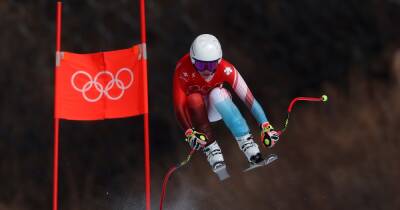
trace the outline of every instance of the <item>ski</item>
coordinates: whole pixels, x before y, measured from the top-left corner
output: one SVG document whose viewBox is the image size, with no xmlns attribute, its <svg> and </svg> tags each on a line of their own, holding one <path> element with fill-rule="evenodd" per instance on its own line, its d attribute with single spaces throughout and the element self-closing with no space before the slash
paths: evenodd
<svg viewBox="0 0 400 210">
<path fill-rule="evenodd" d="M 279 158 L 278 157 L 278 156 L 274 154 L 270 154 L 269 156 L 262 161 L 258 163 L 252 164 L 247 169 L 243 170 L 243 172 L 247 172 L 255 169 L 262 166 L 266 166 L 270 164 Z"/>
</svg>

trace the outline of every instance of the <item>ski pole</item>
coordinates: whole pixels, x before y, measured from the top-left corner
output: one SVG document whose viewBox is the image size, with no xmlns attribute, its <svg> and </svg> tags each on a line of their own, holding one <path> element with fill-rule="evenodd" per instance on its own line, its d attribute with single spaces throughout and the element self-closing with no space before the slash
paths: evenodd
<svg viewBox="0 0 400 210">
<path fill-rule="evenodd" d="M 314 97 L 297 97 L 293 99 L 289 105 L 287 112 L 287 117 L 285 121 L 284 127 L 281 130 L 277 131 L 279 136 L 283 134 L 286 130 L 288 126 L 290 115 L 291 111 L 293 107 L 297 101 L 302 101 L 319 102 L 327 102 L 328 100 L 328 96 L 326 95 L 322 95 L 322 96 L 318 98 Z"/>
<path fill-rule="evenodd" d="M 166 193 L 167 185 L 169 178 L 176 170 L 185 165 L 190 161 L 192 156 L 196 150 L 192 148 L 185 160 L 174 166 L 170 168 L 164 178 L 162 187 L 162 191 L 160 199 L 160 210 L 164 209 L 163 208 L 163 204 L 165 197 Z"/>
</svg>

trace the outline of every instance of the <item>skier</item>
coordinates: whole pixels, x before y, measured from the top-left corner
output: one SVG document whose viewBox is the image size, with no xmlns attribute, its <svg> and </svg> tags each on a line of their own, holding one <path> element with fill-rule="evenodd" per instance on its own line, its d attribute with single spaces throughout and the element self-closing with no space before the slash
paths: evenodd
<svg viewBox="0 0 400 210">
<path fill-rule="evenodd" d="M 213 171 L 218 175 L 221 180 L 227 177 L 226 168 L 222 152 L 211 130 L 210 122 L 215 122 L 222 119 L 235 138 L 239 147 L 246 157 L 250 165 L 256 164 L 264 160 L 261 154 L 258 146 L 254 141 L 249 128 L 244 118 L 232 100 L 230 93 L 224 86 L 229 84 L 239 97 L 247 106 L 258 123 L 261 129 L 261 140 L 266 147 L 271 148 L 279 139 L 279 135 L 268 121 L 264 112 L 260 104 L 256 101 L 244 80 L 234 66 L 222 58 L 222 50 L 219 41 L 215 36 L 208 34 L 201 34 L 193 42 L 190 48 L 190 52 L 183 56 L 179 61 L 176 66 L 173 83 L 174 103 L 175 112 L 178 120 L 185 132 L 186 140 L 189 144 L 191 148 L 198 150 L 202 148 Z"/>
</svg>

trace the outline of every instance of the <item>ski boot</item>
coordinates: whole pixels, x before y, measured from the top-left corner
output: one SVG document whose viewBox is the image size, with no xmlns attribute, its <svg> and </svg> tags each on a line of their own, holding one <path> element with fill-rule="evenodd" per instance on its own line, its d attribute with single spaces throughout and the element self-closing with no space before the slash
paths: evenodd
<svg viewBox="0 0 400 210">
<path fill-rule="evenodd" d="M 259 167 L 267 165 L 278 159 L 277 155 L 273 154 L 269 155 L 268 157 L 264 159 L 261 154 L 258 145 L 255 143 L 251 134 L 248 134 L 244 136 L 236 139 L 240 148 L 244 153 L 247 158 L 250 165 L 247 169 L 243 170 L 246 172 Z"/>
<path fill-rule="evenodd" d="M 207 159 L 209 163 L 212 168 L 213 172 L 217 174 L 218 178 L 222 181 L 230 177 L 226 169 L 226 167 L 222 153 L 221 149 L 216 141 L 214 141 L 214 142 L 204 148 L 203 151 L 207 157 Z"/>
<path fill-rule="evenodd" d="M 247 159 L 250 164 L 255 164 L 260 162 L 264 160 L 263 159 L 258 146 L 254 141 L 253 138 L 251 134 L 247 134 L 247 135 L 240 137 L 236 139 L 240 149 L 245 155 Z"/>
</svg>

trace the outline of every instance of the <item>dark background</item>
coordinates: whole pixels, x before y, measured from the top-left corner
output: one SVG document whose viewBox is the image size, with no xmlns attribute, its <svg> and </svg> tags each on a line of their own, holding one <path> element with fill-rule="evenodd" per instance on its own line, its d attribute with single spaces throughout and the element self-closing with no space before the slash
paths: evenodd
<svg viewBox="0 0 400 210">
<path fill-rule="evenodd" d="M 329 104 L 302 104 L 294 109 L 288 131 L 274 149 L 262 152 L 279 154 L 280 159 L 272 165 L 246 174 L 241 172 L 248 164 L 223 123 L 216 123 L 215 130 L 232 177 L 224 182 L 219 182 L 210 169 L 203 155 L 197 154 L 189 165 L 172 176 L 164 209 L 212 209 L 277 209 L 286 210 L 331 209 L 400 210 L 400 163 L 398 131 L 400 127 L 400 4 L 398 0 L 306 0 L 300 1 L 278 0 L 261 1 L 149 0 L 147 6 L 149 73 L 152 175 L 152 207 L 157 210 L 163 176 L 170 166 L 184 159 L 188 150 L 173 113 L 172 92 L 172 77 L 175 64 L 182 55 L 188 52 L 192 40 L 200 33 L 212 33 L 220 39 L 225 58 L 234 64 L 243 76 L 275 127 L 282 127 L 288 103 L 294 96 L 329 96 Z M 55 41 L 55 1 L 0 0 L 0 62 L 1 66 L 0 87 L 0 210 L 50 209 L 52 188 L 53 118 L 53 97 Z M 92 122 L 61 121 L 60 208 L 66 210 L 121 210 L 144 209 L 143 140 L 143 117 Z M 62 50 L 82 53 L 126 48 L 139 42 L 138 2 L 125 0 L 114 1 L 100 0 L 64 0 Z M 256 136 L 259 131 L 254 120 L 240 101 L 235 99 Z"/>
</svg>

